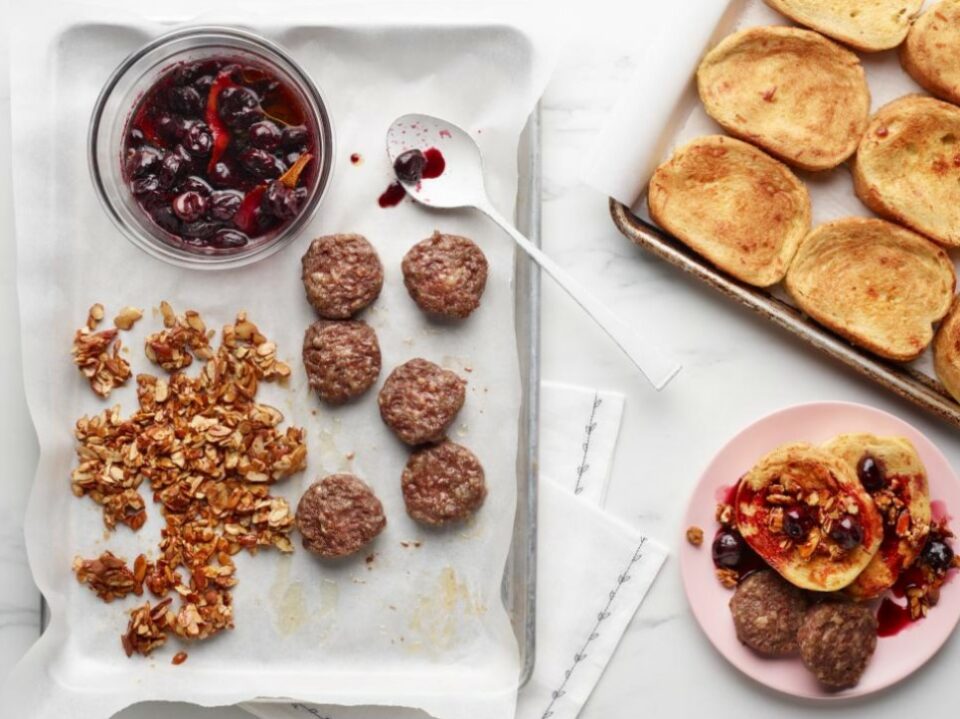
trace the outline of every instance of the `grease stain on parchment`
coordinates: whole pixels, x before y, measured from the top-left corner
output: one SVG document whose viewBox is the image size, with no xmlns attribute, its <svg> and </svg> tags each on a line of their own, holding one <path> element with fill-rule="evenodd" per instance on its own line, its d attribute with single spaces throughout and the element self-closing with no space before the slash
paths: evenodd
<svg viewBox="0 0 960 719">
<path fill-rule="evenodd" d="M 330 427 L 321 427 L 317 433 L 317 446 L 315 454 L 319 456 L 321 466 L 326 473 L 350 471 L 352 464 L 351 452 L 344 452 L 339 446 L 337 440 L 341 429 L 339 419 L 335 418 Z M 314 453 L 312 446 L 309 452 Z"/>
<path fill-rule="evenodd" d="M 323 641 L 328 637 L 334 625 L 334 620 L 339 601 L 339 585 L 334 581 L 324 578 L 319 585 L 318 596 L 313 608 L 308 607 L 308 594 L 302 582 L 290 580 L 291 561 L 280 562 L 276 578 L 270 590 L 270 602 L 273 613 L 273 622 L 278 634 L 284 637 L 289 636 L 301 630 L 309 624 L 317 639 Z"/>
<path fill-rule="evenodd" d="M 275 580 L 271 588 L 270 593 L 274 624 L 277 631 L 282 637 L 290 636 L 303 626 L 307 616 L 303 585 L 297 581 L 290 582 L 290 558 L 279 563 Z"/>
<path fill-rule="evenodd" d="M 452 567 L 447 566 L 441 570 L 431 591 L 419 595 L 409 626 L 411 634 L 406 643 L 408 650 L 412 652 L 426 651 L 430 653 L 443 652 L 456 644 L 469 619 L 479 617 L 486 613 L 487 607 L 471 593 L 466 583 L 460 580 Z"/>
</svg>

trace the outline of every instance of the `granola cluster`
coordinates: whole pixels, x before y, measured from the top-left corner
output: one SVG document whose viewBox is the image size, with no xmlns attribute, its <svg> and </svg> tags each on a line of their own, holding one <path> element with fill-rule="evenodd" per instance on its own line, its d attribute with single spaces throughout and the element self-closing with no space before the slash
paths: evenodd
<svg viewBox="0 0 960 719">
<path fill-rule="evenodd" d="M 766 489 L 764 500 L 771 508 L 768 515 L 768 528 L 772 533 L 781 537 L 779 547 L 785 551 L 795 546 L 801 558 L 808 559 L 818 552 L 834 560 L 842 558 L 851 548 L 835 541 L 826 542 L 825 539 L 834 537 L 834 527 L 845 517 L 854 517 L 859 514 L 859 506 L 852 497 L 812 490 L 806 491 L 795 482 L 784 476 L 781 481 L 770 484 Z M 858 545 L 858 541 L 850 543 Z"/>
<path fill-rule="evenodd" d="M 78 463 L 70 478 L 75 496 L 88 496 L 102 506 L 105 525 L 112 530 L 120 522 L 136 531 L 146 520 L 145 504 L 138 488 L 146 481 L 165 521 L 155 561 L 140 555 L 131 569 L 108 553 L 95 560 L 75 560 L 76 577 L 105 599 L 142 593 L 143 586 L 161 602 L 147 603 L 133 611 L 123 645 L 128 654 L 147 654 L 164 643 L 170 632 L 184 639 L 205 639 L 233 625 L 230 590 L 236 583 L 233 555 L 244 549 L 254 552 L 260 547 L 275 547 L 284 553 L 294 551 L 289 536 L 295 520 L 286 500 L 271 496 L 269 486 L 305 468 L 307 452 L 303 428 L 279 428 L 284 418 L 277 409 L 255 402 L 259 382 L 288 378 L 291 368 L 276 358 L 276 348 L 243 313 L 223 329 L 221 345 L 214 353 L 201 318 L 194 311 L 177 318 L 164 302 L 164 330 L 147 340 L 147 355 L 164 367 L 181 368 L 198 358 L 206 360 L 202 371 L 193 378 L 179 371 L 167 378 L 145 374 L 137 375 L 138 412 L 123 418 L 118 406 L 76 422 Z M 173 607 L 173 595 L 179 596 L 179 606 Z"/>
<path fill-rule="evenodd" d="M 931 608 L 939 602 L 940 591 L 950 572 L 960 569 L 960 555 L 954 555 L 951 549 L 944 550 L 950 553 L 946 557 L 928 554 L 930 544 L 938 544 L 949 548 L 949 542 L 954 536 L 944 521 L 937 524 L 930 529 L 927 548 L 911 569 L 907 570 L 904 593 L 907 600 L 907 607 L 911 620 L 915 621 L 926 616 Z"/>
<path fill-rule="evenodd" d="M 922 522 L 913 522 L 909 508 L 900 498 L 903 494 L 903 486 L 906 482 L 906 478 L 899 476 L 892 476 L 887 479 L 885 488 L 875 491 L 871 495 L 888 532 L 892 531 L 896 537 L 913 545 L 919 544 L 925 538 L 929 531 L 929 524 Z"/>
<path fill-rule="evenodd" d="M 162 331 L 151 334 L 146 338 L 145 353 L 148 359 L 169 372 L 174 372 L 185 368 L 192 364 L 194 357 L 200 360 L 207 361 L 213 358 L 214 354 L 210 346 L 206 326 L 196 311 L 189 310 L 182 316 L 177 316 L 167 302 L 163 301 L 160 306 L 164 327 Z"/>
<path fill-rule="evenodd" d="M 72 350 L 73 360 L 90 384 L 91 389 L 99 396 L 105 398 L 109 396 L 113 389 L 126 383 L 132 374 L 130 366 L 126 359 L 121 356 L 121 343 L 116 328 L 97 331 L 96 328 L 104 317 L 104 307 L 98 303 L 90 308 L 85 326 L 78 329 L 75 333 Z"/>
</svg>

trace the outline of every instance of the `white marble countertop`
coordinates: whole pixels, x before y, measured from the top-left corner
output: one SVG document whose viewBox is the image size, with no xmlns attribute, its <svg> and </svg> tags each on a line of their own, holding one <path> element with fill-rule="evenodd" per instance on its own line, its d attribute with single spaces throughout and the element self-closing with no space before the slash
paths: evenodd
<svg viewBox="0 0 960 719">
<path fill-rule="evenodd" d="M 582 160 L 620 87 L 635 72 L 643 28 L 632 14 L 641 3 L 595 0 L 543 100 L 544 154 L 543 237 L 546 250 L 627 319 L 641 312 L 649 324 L 651 337 L 676 351 L 686 367 L 665 393 L 653 393 L 631 365 L 561 292 L 544 281 L 543 375 L 547 378 L 619 390 L 627 395 L 625 419 L 608 502 L 623 518 L 676 547 L 687 494 L 709 459 L 733 432 L 761 415 L 794 403 L 828 399 L 864 402 L 893 412 L 929 435 L 955 465 L 960 463 L 960 442 L 955 431 L 878 389 L 628 243 L 609 222 L 606 199 L 577 182 Z M 696 626 L 684 600 L 676 562 L 671 560 L 640 610 L 582 716 L 586 719 L 625 719 L 641 714 L 654 717 L 708 716 L 714 718 L 765 715 L 806 716 L 813 707 L 772 694 L 739 675 L 712 648 Z M 37 452 L 21 388 L 9 170 L 9 85 L 7 73 L 7 23 L 0 24 L 0 322 L 6 337 L 0 344 L 0 453 L 3 458 L 3 490 L 0 494 L 0 677 L 5 675 L 38 635 L 40 600 L 26 564 L 21 523 Z M 859 703 L 816 708 L 824 716 L 904 717 L 940 707 L 960 664 L 960 637 L 954 636 L 927 667 L 891 691 Z M 141 705 L 119 715 L 127 719 L 239 719 L 250 716 L 235 708 L 205 709 L 176 705 Z"/>
</svg>

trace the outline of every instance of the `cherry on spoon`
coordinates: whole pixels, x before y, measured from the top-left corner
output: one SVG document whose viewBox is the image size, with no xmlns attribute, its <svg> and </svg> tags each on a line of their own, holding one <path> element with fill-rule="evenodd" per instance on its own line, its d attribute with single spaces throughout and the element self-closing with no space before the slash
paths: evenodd
<svg viewBox="0 0 960 719">
<path fill-rule="evenodd" d="M 582 287 L 558 265 L 522 234 L 492 206 L 485 189 L 481 153 L 473 138 L 461 128 L 444 120 L 423 114 L 407 114 L 396 119 L 387 131 L 387 154 L 396 171 L 398 181 L 414 200 L 430 207 L 446 209 L 473 207 L 484 213 L 510 235 L 519 247 L 523 250 L 575 300 L 580 307 L 600 326 L 632 361 L 655 389 L 662 390 L 681 368 L 678 363 L 666 357 L 656 348 L 642 341 L 632 328 Z M 438 159 L 430 157 L 437 147 L 441 150 L 443 166 L 438 175 L 424 170 L 431 160 L 437 165 Z"/>
</svg>

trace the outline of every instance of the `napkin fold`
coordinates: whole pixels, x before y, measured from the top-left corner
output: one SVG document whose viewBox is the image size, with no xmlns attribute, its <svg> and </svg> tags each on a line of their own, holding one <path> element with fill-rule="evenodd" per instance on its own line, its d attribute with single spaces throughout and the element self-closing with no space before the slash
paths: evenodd
<svg viewBox="0 0 960 719">
<path fill-rule="evenodd" d="M 586 703 L 668 554 L 664 546 L 603 510 L 624 408 L 624 395 L 614 392 L 544 381 L 541 391 L 541 454 L 538 504 L 537 633 L 536 663 L 532 677 L 518 695 L 517 719 L 575 719 Z M 316 704 L 244 704 L 243 709 L 262 719 L 428 719 L 422 711 L 401 708 L 320 706 Z"/>
</svg>

